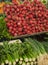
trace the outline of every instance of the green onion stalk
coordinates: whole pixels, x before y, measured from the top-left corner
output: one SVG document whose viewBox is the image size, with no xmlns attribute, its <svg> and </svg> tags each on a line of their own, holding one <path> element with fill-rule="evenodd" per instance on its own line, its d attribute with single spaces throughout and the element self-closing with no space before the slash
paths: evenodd
<svg viewBox="0 0 48 65">
<path fill-rule="evenodd" d="M 31 65 L 33 65 L 33 62 L 31 62 Z"/>
<path fill-rule="evenodd" d="M 30 65 L 29 61 L 26 65 Z"/>
<path fill-rule="evenodd" d="M 23 61 L 22 65 L 26 65 L 26 62 Z"/>
<path fill-rule="evenodd" d="M 36 48 L 35 50 L 33 46 L 32 46 L 30 41 L 27 40 L 29 39 L 25 39 L 26 43 L 25 47 L 27 45 L 29 45 L 26 47 L 28 47 L 30 54 L 30 55 L 32 58 L 36 58 L 38 56 L 36 50 Z M 27 44 L 27 43 L 28 43 L 29 44 Z M 31 48 L 32 48 L 32 49 L 31 50 Z"/>
<path fill-rule="evenodd" d="M 44 46 L 42 45 L 43 44 L 38 41 L 34 39 L 32 41 L 35 42 L 36 48 L 38 49 L 38 52 L 39 52 L 39 56 L 42 56 L 43 54 L 46 54 L 46 52 Z M 30 40 L 31 41 L 31 40 Z M 34 44 L 34 43 L 33 43 Z"/>
</svg>

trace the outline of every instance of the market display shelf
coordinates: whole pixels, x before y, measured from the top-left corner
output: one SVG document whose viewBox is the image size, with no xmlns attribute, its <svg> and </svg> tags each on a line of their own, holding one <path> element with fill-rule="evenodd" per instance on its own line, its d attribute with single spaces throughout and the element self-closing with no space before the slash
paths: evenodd
<svg viewBox="0 0 48 65">
<path fill-rule="evenodd" d="M 22 35 L 9 38 L 4 37 L 6 38 L 2 37 L 4 38 L 0 39 L 0 43 L 2 43 L 4 41 L 11 41 L 19 39 L 31 37 L 32 35 L 32 37 L 38 35 L 38 36 L 43 34 L 48 33 L 48 31 L 43 31 L 45 32 L 38 32 L 30 34 L 26 34 Z"/>
<path fill-rule="evenodd" d="M 8 40 L 3 40 L 5 41 L 9 41 L 9 44 L 15 42 L 19 41 L 19 44 L 21 42 L 20 39 L 25 38 L 27 38 L 31 36 L 39 35 L 43 34 L 48 33 L 48 31 L 43 31 L 45 32 L 41 32 L 30 34 L 31 35 L 27 34 L 18 36 L 12 38 Z M 0 45 L 3 45 L 3 41 L 0 41 Z"/>
<path fill-rule="evenodd" d="M 48 33 L 48 31 L 43 31 L 45 32 L 40 32 L 29 34 L 22 35 L 11 38 L 14 39 L 18 39 L 27 37 L 31 36 L 38 35 L 46 33 Z"/>
</svg>

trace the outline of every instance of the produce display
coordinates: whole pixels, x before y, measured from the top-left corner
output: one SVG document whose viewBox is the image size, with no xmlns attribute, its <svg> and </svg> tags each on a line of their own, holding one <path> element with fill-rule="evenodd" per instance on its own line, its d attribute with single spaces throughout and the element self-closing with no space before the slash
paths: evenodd
<svg viewBox="0 0 48 65">
<path fill-rule="evenodd" d="M 11 35 L 10 34 L 8 31 L 7 26 L 6 28 L 6 23 L 4 19 L 5 17 L 4 13 L 3 15 L 0 15 L 0 42 L 6 40 L 10 40 L 15 38 Z M 35 34 L 32 36 L 37 35 L 39 34 Z M 21 36 L 24 37 L 25 37 L 25 35 Z M 40 33 L 43 34 L 45 32 L 41 33 L 43 32 Z M 28 34 L 28 36 L 29 36 L 29 35 Z M 18 38 L 19 38 L 19 37 L 18 36 Z"/>
<path fill-rule="evenodd" d="M 41 1 L 40 0 L 4 0 L 4 2 L 2 0 L 0 0 L 0 6 L 1 8 L 0 8 L 0 65 L 39 65 L 39 63 L 41 63 L 40 60 L 42 61 L 44 59 L 45 61 L 44 62 L 42 62 L 42 64 L 40 64 L 40 65 L 44 65 L 43 63 L 45 63 L 45 65 L 48 65 L 48 61 L 47 61 L 47 64 L 45 63 L 46 62 L 45 57 L 47 58 L 46 56 L 48 56 L 48 5 L 47 6 L 48 3 L 47 0 L 41 0 Z M 19 38 L 17 39 L 17 38 Z M 43 59 L 41 60 L 41 59 Z M 40 59 L 41 58 L 41 59 Z"/>
<path fill-rule="evenodd" d="M 4 10 L 6 17 L 5 18 L 6 24 L 8 31 L 10 34 L 11 35 L 16 37 L 17 36 L 28 34 L 38 33 L 39 32 L 48 31 L 48 10 L 43 3 L 42 3 L 39 1 L 35 0 L 32 2 L 25 1 L 22 5 L 21 3 L 20 5 L 16 3 L 12 3 L 10 6 L 9 4 L 4 6 Z"/>
<path fill-rule="evenodd" d="M 3 45 L 0 45 L 0 49 L 1 51 L 0 51 L 0 65 L 39 65 L 37 64 L 37 59 L 41 56 L 42 57 L 44 54 L 47 54 L 48 51 L 48 37 L 44 37 L 44 39 L 43 42 L 39 41 L 36 39 L 30 37 L 29 38 L 25 38 L 23 39 L 24 41 L 20 40 L 20 42 L 19 41 L 17 41 L 13 43 L 11 42 L 12 44 L 8 44 L 9 42 L 8 42 L 7 41 L 3 43 Z M 46 40 L 45 38 L 47 38 Z M 45 46 L 47 47 L 45 48 Z M 45 43 L 47 43 L 45 44 Z M 45 40 L 45 41 L 44 40 Z M 47 45 L 46 45 L 47 44 Z M 47 51 L 46 51 L 47 50 Z"/>
</svg>

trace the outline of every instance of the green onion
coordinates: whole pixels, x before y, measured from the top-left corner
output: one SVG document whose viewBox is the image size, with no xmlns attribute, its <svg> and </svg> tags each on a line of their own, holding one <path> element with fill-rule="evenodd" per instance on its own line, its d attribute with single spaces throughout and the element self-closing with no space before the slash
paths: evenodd
<svg viewBox="0 0 48 65">
<path fill-rule="evenodd" d="M 12 65 L 12 62 L 9 62 L 9 65 Z"/>
<path fill-rule="evenodd" d="M 5 64 L 8 64 L 10 62 L 7 60 L 5 60 Z"/>
<path fill-rule="evenodd" d="M 13 62 L 13 65 L 16 65 L 16 62 Z"/>
<path fill-rule="evenodd" d="M 31 62 L 31 65 L 33 65 L 33 62 Z"/>
<path fill-rule="evenodd" d="M 22 64 L 22 61 L 19 61 L 19 64 Z"/>
<path fill-rule="evenodd" d="M 20 58 L 20 61 L 23 61 L 23 58 Z"/>
</svg>

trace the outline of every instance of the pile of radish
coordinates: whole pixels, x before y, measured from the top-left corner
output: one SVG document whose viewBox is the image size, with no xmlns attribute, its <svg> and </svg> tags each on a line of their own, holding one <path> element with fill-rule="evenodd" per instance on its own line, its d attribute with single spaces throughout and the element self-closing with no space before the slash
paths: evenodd
<svg viewBox="0 0 48 65">
<path fill-rule="evenodd" d="M 38 33 L 39 32 L 48 31 L 48 9 L 46 9 L 45 5 L 40 2 L 40 1 L 35 0 L 32 2 L 25 1 L 23 4 L 18 5 L 17 3 L 14 3 L 10 5 L 8 4 L 9 5 L 5 5 L 4 9 L 5 15 L 6 13 L 6 18 L 5 19 L 8 30 L 8 31 L 12 36 L 16 36 L 28 34 Z"/>
</svg>

